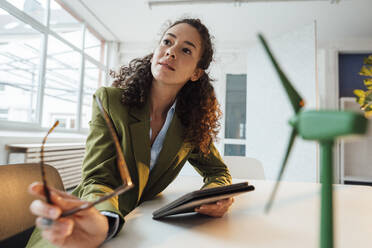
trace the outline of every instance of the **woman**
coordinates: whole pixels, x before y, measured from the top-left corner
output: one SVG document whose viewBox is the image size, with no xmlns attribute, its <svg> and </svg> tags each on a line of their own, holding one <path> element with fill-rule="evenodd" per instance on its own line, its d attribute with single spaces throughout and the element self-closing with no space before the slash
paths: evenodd
<svg viewBox="0 0 372 248">
<path fill-rule="evenodd" d="M 167 29 L 154 53 L 131 62 L 128 67 L 122 67 L 118 74 L 113 73 L 115 80 L 112 87 L 100 88 L 95 95 L 100 98 L 106 111 L 110 115 L 119 137 L 127 164 L 135 186 L 131 191 L 67 218 L 58 218 L 63 211 L 82 204 L 86 201 L 93 201 L 104 193 L 110 192 L 122 183 L 115 164 L 116 155 L 112 140 L 96 104 L 93 104 L 93 113 L 86 148 L 86 154 L 83 165 L 83 181 L 74 191 L 72 196 L 52 189 L 52 200 L 55 205 L 49 205 L 41 201 L 34 201 L 30 207 L 32 212 L 38 216 L 36 224 L 45 239 L 60 247 L 95 247 L 116 234 L 122 228 L 124 221 L 123 217 L 142 202 L 151 199 L 164 190 L 177 175 L 186 161 L 190 162 L 204 178 L 204 188 L 228 184 L 232 181 L 228 171 L 212 142 L 216 136 L 220 111 L 207 71 L 213 56 L 213 50 L 208 29 L 197 19 L 184 19 L 174 23 Z M 205 205 L 195 210 L 199 213 L 217 217 L 222 217 L 234 200 L 228 199 L 214 204 Z M 31 193 L 39 196 L 43 195 L 42 184 L 34 184 L 29 187 Z M 36 231 L 28 245 L 42 246 L 46 241 L 38 240 Z M 55 220 L 50 226 L 46 224 L 42 217 Z"/>
</svg>

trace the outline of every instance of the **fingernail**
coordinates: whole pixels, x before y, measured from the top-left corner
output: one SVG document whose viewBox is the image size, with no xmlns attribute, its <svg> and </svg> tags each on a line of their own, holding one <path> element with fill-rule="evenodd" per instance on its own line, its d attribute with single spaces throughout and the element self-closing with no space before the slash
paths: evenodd
<svg viewBox="0 0 372 248">
<path fill-rule="evenodd" d="M 34 182 L 32 183 L 28 186 L 32 188 L 36 186 L 35 185 L 39 184 L 38 183 L 38 182 Z"/>
<path fill-rule="evenodd" d="M 53 208 L 52 207 L 49 211 L 49 215 L 53 218 L 57 218 L 59 214 L 59 211 L 57 209 Z"/>
<path fill-rule="evenodd" d="M 29 191 L 34 191 L 36 186 L 38 185 L 38 182 L 34 182 L 30 184 L 28 188 Z"/>
<path fill-rule="evenodd" d="M 42 218 L 41 220 L 41 224 L 46 227 L 48 227 L 52 225 L 53 224 L 53 220 L 48 218 Z"/>
</svg>

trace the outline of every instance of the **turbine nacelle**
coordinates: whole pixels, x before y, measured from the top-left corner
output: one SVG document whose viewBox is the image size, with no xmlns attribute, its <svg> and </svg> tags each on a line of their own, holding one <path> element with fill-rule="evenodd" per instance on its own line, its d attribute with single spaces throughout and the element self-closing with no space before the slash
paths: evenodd
<svg viewBox="0 0 372 248">
<path fill-rule="evenodd" d="M 309 110 L 307 111 L 301 111 L 289 121 L 290 125 L 294 127 L 299 136 L 306 140 L 316 140 L 320 141 L 325 140 L 333 140 L 336 138 L 350 135 L 351 134 L 357 134 L 361 135 L 365 133 L 367 129 L 367 120 L 363 115 L 356 112 L 349 112 L 313 110 Z"/>
</svg>

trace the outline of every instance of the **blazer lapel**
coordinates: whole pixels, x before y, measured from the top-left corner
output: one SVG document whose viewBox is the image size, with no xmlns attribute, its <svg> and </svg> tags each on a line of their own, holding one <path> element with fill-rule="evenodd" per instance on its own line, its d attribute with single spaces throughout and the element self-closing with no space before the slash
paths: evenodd
<svg viewBox="0 0 372 248">
<path fill-rule="evenodd" d="M 148 101 L 142 108 L 131 108 L 129 112 L 132 116 L 139 121 L 131 124 L 130 123 L 131 138 L 133 146 L 133 151 L 136 162 L 138 174 L 138 186 L 139 192 L 137 201 L 139 200 L 147 183 L 149 176 L 150 152 L 150 141 L 149 132 L 150 128 L 149 109 Z"/>
<path fill-rule="evenodd" d="M 171 123 L 167 131 L 166 136 L 164 140 L 163 145 L 155 165 L 153 169 L 150 174 L 150 176 L 147 187 L 151 187 L 153 183 L 157 181 L 169 168 L 172 164 L 172 160 L 174 160 L 175 156 L 179 153 L 181 148 L 184 143 L 183 135 L 184 129 L 179 119 L 175 113 Z"/>
</svg>

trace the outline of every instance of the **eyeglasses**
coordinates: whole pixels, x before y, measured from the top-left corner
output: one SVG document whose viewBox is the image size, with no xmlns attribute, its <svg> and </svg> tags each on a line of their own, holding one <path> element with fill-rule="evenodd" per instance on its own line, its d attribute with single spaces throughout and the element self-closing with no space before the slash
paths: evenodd
<svg viewBox="0 0 372 248">
<path fill-rule="evenodd" d="M 88 209 L 100 203 L 113 197 L 121 194 L 126 192 L 134 187 L 130 175 L 129 171 L 122 152 L 119 140 L 113 127 L 112 121 L 104 109 L 100 100 L 97 96 L 93 96 L 96 101 L 99 109 L 106 123 L 112 138 L 114 142 L 117 155 L 117 166 L 123 181 L 123 185 L 117 188 L 111 193 L 99 198 L 98 200 L 92 202 L 88 202 L 77 207 L 66 211 L 61 214 L 61 217 L 65 217 L 76 213 L 82 210 Z M 51 200 L 50 193 L 45 176 L 44 161 L 44 148 L 46 140 L 48 136 L 54 129 L 58 125 L 58 120 L 50 129 L 44 138 L 42 143 L 41 150 L 41 158 L 40 165 L 42 177 L 43 186 L 46 199 L 49 204 L 54 204 Z"/>
</svg>

